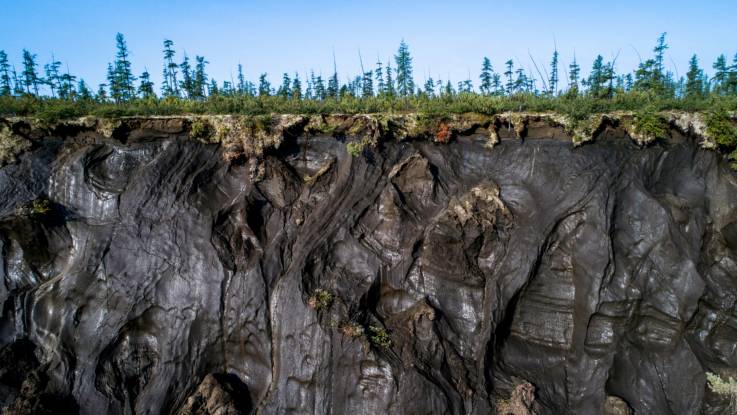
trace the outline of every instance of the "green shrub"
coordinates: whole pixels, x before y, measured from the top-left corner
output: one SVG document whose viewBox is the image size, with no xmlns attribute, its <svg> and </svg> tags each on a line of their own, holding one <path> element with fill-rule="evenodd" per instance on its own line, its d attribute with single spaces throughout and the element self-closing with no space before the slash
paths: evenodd
<svg viewBox="0 0 737 415">
<path fill-rule="evenodd" d="M 708 372 L 706 374 L 708 385 L 712 392 L 725 397 L 729 399 L 730 404 L 729 409 L 731 413 L 737 413 L 737 382 L 731 377 L 726 381 L 716 374 Z"/>
<path fill-rule="evenodd" d="M 22 137 L 16 135 L 7 127 L 0 126 L 0 167 L 6 164 L 13 162 L 19 154 L 31 147 L 30 141 Z"/>
<path fill-rule="evenodd" d="M 389 349 L 392 345 L 392 341 L 389 335 L 385 329 L 381 327 L 373 325 L 370 325 L 368 329 L 370 333 L 369 339 L 372 344 L 377 347 L 383 349 Z"/>
<path fill-rule="evenodd" d="M 354 141 L 349 143 L 348 143 L 346 147 L 349 154 L 354 157 L 360 156 L 364 149 L 365 145 L 363 141 Z"/>
<path fill-rule="evenodd" d="M 329 309 L 333 302 L 333 295 L 328 291 L 323 289 L 317 288 L 308 299 L 308 305 L 317 311 L 325 310 Z"/>
<path fill-rule="evenodd" d="M 665 121 L 658 112 L 658 111 L 651 107 L 647 107 L 635 112 L 633 121 L 633 125 L 635 132 L 650 141 L 660 138 L 663 138 L 666 134 Z"/>
<path fill-rule="evenodd" d="M 706 129 L 706 134 L 710 137 L 721 147 L 729 152 L 728 158 L 731 160 L 731 167 L 737 171 L 737 130 L 728 112 L 723 108 L 718 107 L 707 112 L 705 117 Z"/>
<path fill-rule="evenodd" d="M 190 136 L 193 138 L 203 140 L 208 140 L 213 133 L 212 128 L 209 123 L 205 120 L 198 118 L 191 122 L 190 127 Z"/>
<path fill-rule="evenodd" d="M 20 216 L 32 217 L 39 218 L 45 216 L 51 212 L 51 206 L 49 200 L 42 198 L 38 198 L 17 209 L 16 214 Z"/>
<path fill-rule="evenodd" d="M 353 321 L 348 321 L 340 324 L 338 328 L 341 333 L 349 337 L 359 337 L 363 335 L 364 331 L 363 327 L 359 324 Z"/>
</svg>

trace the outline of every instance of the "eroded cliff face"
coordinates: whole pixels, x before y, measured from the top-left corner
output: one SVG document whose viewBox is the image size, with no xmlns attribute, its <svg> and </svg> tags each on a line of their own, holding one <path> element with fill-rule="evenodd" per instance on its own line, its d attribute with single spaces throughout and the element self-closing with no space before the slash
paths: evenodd
<svg viewBox="0 0 737 415">
<path fill-rule="evenodd" d="M 11 413 L 130 413 L 486 414 L 515 403 L 505 402 L 516 390 L 528 397 L 522 406 L 538 414 L 594 414 L 631 408 L 637 414 L 721 414 L 729 402 L 706 388 L 704 372 L 737 375 L 737 178 L 717 153 L 703 149 L 692 128 L 671 128 L 668 135 L 642 148 L 615 122 L 602 122 L 590 143 L 575 147 L 563 126 L 529 119 L 522 129 L 498 119 L 449 128 L 434 141 L 394 132 L 392 124 L 348 121 L 329 132 L 308 129 L 316 120 L 297 116 L 254 143 L 249 131 L 221 130 L 217 139 L 191 139 L 191 119 L 137 119 L 100 129 L 99 123 L 79 122 L 34 133 L 34 126 L 14 121 L 12 129 L 32 143 L 0 171 L 0 403 Z M 345 146 L 353 141 L 363 143 L 351 156 Z"/>
</svg>

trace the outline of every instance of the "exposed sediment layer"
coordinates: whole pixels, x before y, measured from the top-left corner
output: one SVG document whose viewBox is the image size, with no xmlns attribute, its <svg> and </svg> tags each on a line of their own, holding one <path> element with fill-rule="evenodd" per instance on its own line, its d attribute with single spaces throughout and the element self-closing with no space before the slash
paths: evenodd
<svg viewBox="0 0 737 415">
<path fill-rule="evenodd" d="M 635 130 L 631 114 L 605 114 L 574 125 L 556 114 L 513 114 L 435 118 L 414 115 L 288 116 L 259 117 L 209 116 L 69 120 L 49 125 L 26 119 L 0 119 L 3 139 L 12 141 L 0 175 L 0 403 L 11 413 L 38 413 L 45 409 L 85 413 L 417 413 L 484 414 L 517 405 L 542 414 L 594 414 L 617 409 L 652 414 L 723 414 L 729 402 L 706 387 L 706 371 L 727 377 L 737 375 L 737 177 L 717 152 L 699 114 L 667 113 L 665 135 L 653 138 Z"/>
</svg>

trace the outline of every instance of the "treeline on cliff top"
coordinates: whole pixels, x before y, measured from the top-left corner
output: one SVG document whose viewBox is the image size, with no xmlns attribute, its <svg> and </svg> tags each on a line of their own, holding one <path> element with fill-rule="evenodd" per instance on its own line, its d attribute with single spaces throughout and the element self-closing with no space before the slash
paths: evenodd
<svg viewBox="0 0 737 415">
<path fill-rule="evenodd" d="M 261 74 L 256 83 L 246 79 L 242 65 L 238 65 L 235 79 L 219 82 L 207 75 L 207 59 L 197 55 L 193 60 L 184 53 L 180 63 L 171 39 L 163 42 L 163 84 L 155 87 L 147 70 L 136 77 L 132 71 L 129 51 L 123 35 L 117 33 L 115 61 L 107 65 L 107 82 L 94 88 L 65 69 L 60 61 L 54 59 L 40 67 L 36 55 L 27 50 L 22 51 L 22 69 L 11 65 L 5 51 L 0 50 L 0 114 L 54 119 L 86 115 L 111 116 L 138 115 L 171 115 L 187 113 L 225 113 L 248 114 L 290 113 L 364 113 L 414 111 L 439 115 L 471 112 L 490 114 L 506 111 L 557 111 L 578 120 L 592 113 L 620 110 L 662 109 L 679 109 L 693 111 L 737 109 L 737 53 L 730 63 L 725 55 L 719 56 L 712 66 L 714 72 L 710 78 L 702 68 L 696 55 L 692 56 L 686 77 L 677 77 L 665 67 L 664 54 L 668 47 L 665 32 L 658 39 L 651 57 L 642 62 L 633 73 L 616 73 L 616 59 L 607 62 L 600 54 L 594 61 L 587 77 L 582 77 L 581 68 L 575 57 L 567 68 L 561 68 L 558 50 L 554 52 L 548 66 L 533 61 L 535 72 L 525 71 L 510 58 L 500 71 L 494 70 L 489 58 L 483 58 L 477 83 L 469 79 L 458 82 L 428 78 L 422 85 L 415 83 L 411 53 L 407 44 L 402 40 L 393 62 L 377 62 L 374 68 L 365 70 L 347 82 L 341 82 L 337 67 L 327 79 L 312 72 L 303 77 L 284 73 L 278 83 L 273 84 L 266 73 Z"/>
</svg>

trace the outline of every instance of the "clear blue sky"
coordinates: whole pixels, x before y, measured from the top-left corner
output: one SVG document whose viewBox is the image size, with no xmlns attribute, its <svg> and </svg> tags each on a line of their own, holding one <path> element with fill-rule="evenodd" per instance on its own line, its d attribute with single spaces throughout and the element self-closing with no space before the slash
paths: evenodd
<svg viewBox="0 0 737 415">
<path fill-rule="evenodd" d="M 341 81 L 360 72 L 358 54 L 360 48 L 365 65 L 373 68 L 378 53 L 383 61 L 392 56 L 402 38 L 406 40 L 414 57 L 415 79 L 421 83 L 429 73 L 434 78 L 462 80 L 470 74 L 476 85 L 482 57 L 488 55 L 497 71 L 509 57 L 534 72 L 528 51 L 539 64 L 548 65 L 556 40 L 562 63 L 567 66 L 574 52 L 586 73 L 597 53 L 609 60 L 618 54 L 617 71 L 632 70 L 639 61 L 638 54 L 648 57 L 659 34 L 667 31 L 670 47 L 665 58 L 671 70 L 684 76 L 691 53 L 697 53 L 708 72 L 716 56 L 723 53 L 731 60 L 737 50 L 737 0 L 669 1 L 626 0 L 612 1 L 462 1 L 353 1 L 139 0 L 115 1 L 5 0 L 1 8 L 0 45 L 18 67 L 23 47 L 37 54 L 41 63 L 49 61 L 52 53 L 93 86 L 103 81 L 107 62 L 114 60 L 116 32 L 122 32 L 127 39 L 136 75 L 147 66 L 159 88 L 162 41 L 166 38 L 174 40 L 180 60 L 183 53 L 205 55 L 210 63 L 208 73 L 220 82 L 230 78 L 239 62 L 243 64 L 248 78 L 255 81 L 261 72 L 268 72 L 272 83 L 278 83 L 282 72 L 305 74 L 310 69 L 327 74 L 332 72 L 332 54 L 334 49 Z"/>
</svg>

